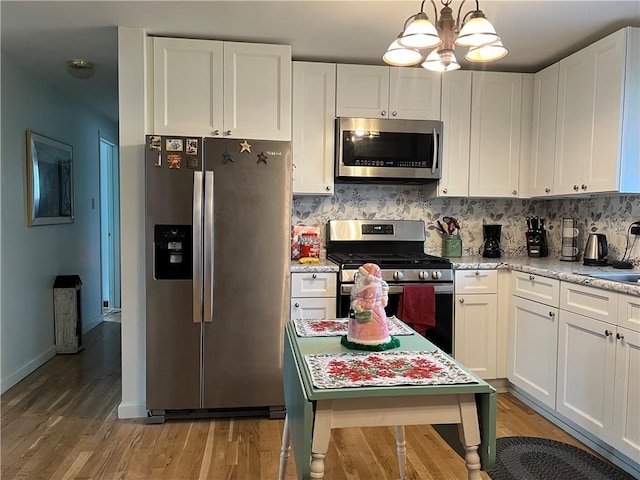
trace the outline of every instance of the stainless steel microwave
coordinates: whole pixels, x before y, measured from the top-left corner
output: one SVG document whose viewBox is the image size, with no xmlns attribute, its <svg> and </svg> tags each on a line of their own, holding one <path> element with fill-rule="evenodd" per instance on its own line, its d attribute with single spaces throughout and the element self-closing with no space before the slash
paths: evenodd
<svg viewBox="0 0 640 480">
<path fill-rule="evenodd" d="M 442 146 L 442 137 L 443 125 L 441 121 L 384 119 L 350 118 L 341 117 L 336 119 L 336 151 L 335 180 L 339 183 L 424 183 L 441 178 Z"/>
</svg>

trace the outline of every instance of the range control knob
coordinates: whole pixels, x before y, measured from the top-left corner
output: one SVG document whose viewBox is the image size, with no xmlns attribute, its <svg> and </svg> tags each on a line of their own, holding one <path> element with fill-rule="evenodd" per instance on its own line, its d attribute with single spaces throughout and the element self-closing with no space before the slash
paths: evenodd
<svg viewBox="0 0 640 480">
<path fill-rule="evenodd" d="M 421 280 L 425 280 L 429 279 L 429 272 L 427 271 L 420 271 L 419 274 L 419 279 Z"/>
<path fill-rule="evenodd" d="M 395 271 L 397 272 L 394 272 L 393 277 L 394 280 L 401 280 L 405 277 L 404 276 L 403 272 L 399 271 Z"/>
<path fill-rule="evenodd" d="M 441 279 L 442 277 L 442 272 L 440 271 L 433 271 L 431 275 L 433 279 Z"/>
</svg>

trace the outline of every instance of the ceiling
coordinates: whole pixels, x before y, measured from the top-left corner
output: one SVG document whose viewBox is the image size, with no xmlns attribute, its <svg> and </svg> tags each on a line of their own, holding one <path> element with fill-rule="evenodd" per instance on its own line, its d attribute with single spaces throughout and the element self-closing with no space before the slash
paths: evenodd
<svg viewBox="0 0 640 480">
<path fill-rule="evenodd" d="M 382 65 L 381 55 L 400 31 L 406 19 L 420 10 L 420 1 L 412 1 L 185 1 L 0 1 L 2 54 L 7 54 L 24 67 L 117 121 L 117 26 L 142 27 L 151 35 L 284 44 L 291 44 L 293 60 L 320 61 Z M 493 71 L 535 72 L 602 37 L 627 25 L 640 26 L 640 0 L 617 1 L 481 0 L 480 7 L 495 27 L 510 53 L 504 59 L 478 67 Z M 76 80 L 66 73 L 66 60 L 79 59 L 91 60 L 96 66 L 96 74 L 91 80 Z M 427 1 L 424 11 L 434 20 L 433 8 Z M 466 1 L 462 14 L 473 8 L 474 1 Z M 461 0 L 453 0 L 451 7 L 457 12 Z M 473 68 L 459 56 L 463 69 Z M 436 0 L 439 9 L 443 6 Z"/>
</svg>

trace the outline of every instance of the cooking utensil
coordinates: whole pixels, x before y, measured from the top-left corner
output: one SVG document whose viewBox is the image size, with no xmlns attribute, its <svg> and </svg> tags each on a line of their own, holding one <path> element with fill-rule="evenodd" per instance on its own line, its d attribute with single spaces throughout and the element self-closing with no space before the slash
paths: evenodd
<svg viewBox="0 0 640 480">
<path fill-rule="evenodd" d="M 448 234 L 441 222 L 438 220 L 437 219 L 437 223 L 439 227 L 439 228 L 443 234 L 447 235 Z"/>
<path fill-rule="evenodd" d="M 456 229 L 459 229 L 459 225 L 457 219 L 453 217 L 451 217 L 445 216 L 444 218 L 443 216 L 443 220 L 447 225 L 449 234 L 452 235 L 454 234 Z"/>
</svg>

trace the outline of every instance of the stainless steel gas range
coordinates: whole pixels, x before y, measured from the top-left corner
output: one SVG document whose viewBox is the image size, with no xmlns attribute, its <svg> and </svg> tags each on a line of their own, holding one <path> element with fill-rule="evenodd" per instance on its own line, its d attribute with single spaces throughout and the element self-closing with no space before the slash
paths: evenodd
<svg viewBox="0 0 640 480">
<path fill-rule="evenodd" d="M 349 317 L 350 296 L 359 267 L 365 263 L 375 263 L 381 267 L 383 279 L 389 284 L 389 301 L 386 310 L 388 316 L 396 315 L 398 311 L 398 304 L 406 284 L 433 284 L 435 292 L 435 306 L 436 326 L 426 331 L 425 337 L 449 354 L 453 352 L 453 310 L 454 290 L 452 265 L 448 259 L 424 253 L 425 231 L 424 221 L 419 220 L 338 220 L 327 223 L 327 258 L 340 266 L 338 277 L 337 300 L 337 317 Z"/>
</svg>

